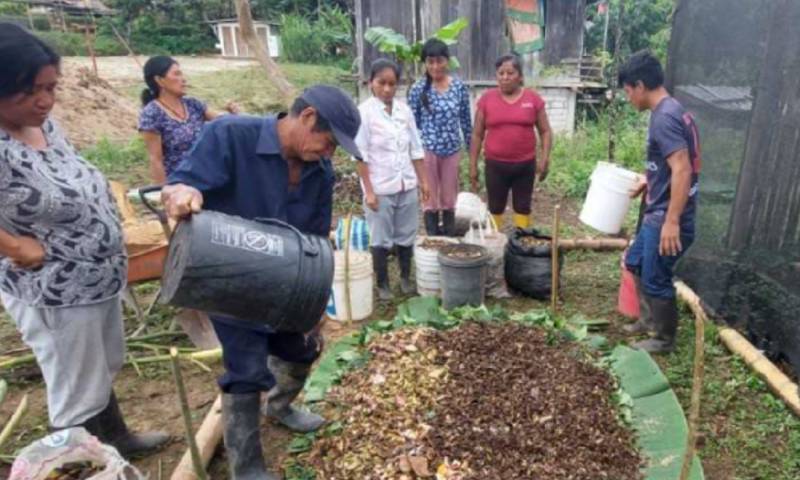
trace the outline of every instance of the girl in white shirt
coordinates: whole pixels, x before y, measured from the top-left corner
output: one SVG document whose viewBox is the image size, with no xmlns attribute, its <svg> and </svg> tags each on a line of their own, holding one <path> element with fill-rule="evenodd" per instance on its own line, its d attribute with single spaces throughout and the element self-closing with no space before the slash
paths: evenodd
<svg viewBox="0 0 800 480">
<path fill-rule="evenodd" d="M 378 59 L 371 65 L 370 86 L 373 96 L 360 105 L 361 127 L 355 140 L 364 158 L 357 166 L 364 195 L 365 214 L 370 230 L 373 264 L 377 280 L 379 299 L 390 300 L 392 295 L 388 279 L 388 254 L 391 247 L 396 247 L 401 273 L 401 289 L 404 294 L 414 294 L 416 289 L 410 279 L 412 254 L 419 224 L 419 195 L 425 201 L 429 195 L 424 173 L 423 157 L 424 153 L 411 109 L 404 103 L 394 100 L 400 77 L 400 67 L 389 59 Z"/>
</svg>

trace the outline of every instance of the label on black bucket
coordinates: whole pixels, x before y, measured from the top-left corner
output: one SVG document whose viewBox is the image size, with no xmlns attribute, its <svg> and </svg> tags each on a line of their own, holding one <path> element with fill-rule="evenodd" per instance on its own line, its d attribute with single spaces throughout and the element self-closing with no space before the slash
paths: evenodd
<svg viewBox="0 0 800 480">
<path fill-rule="evenodd" d="M 271 256 L 284 256 L 284 241 L 282 237 L 256 230 L 251 230 L 241 226 L 220 222 L 212 222 L 212 234 L 211 243 L 224 246 L 263 254 Z"/>
</svg>

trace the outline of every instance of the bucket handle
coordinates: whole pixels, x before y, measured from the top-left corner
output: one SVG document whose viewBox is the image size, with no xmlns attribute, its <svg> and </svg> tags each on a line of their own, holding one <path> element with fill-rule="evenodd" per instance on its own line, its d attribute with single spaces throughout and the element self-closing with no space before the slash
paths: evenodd
<svg viewBox="0 0 800 480">
<path fill-rule="evenodd" d="M 167 213 L 164 210 L 156 208 L 148 199 L 146 194 L 154 192 L 158 192 L 163 189 L 163 185 L 153 185 L 144 187 L 138 189 L 138 195 L 143 205 L 157 216 L 160 223 L 165 234 L 168 239 L 171 237 L 171 229 L 169 225 Z"/>
<path fill-rule="evenodd" d="M 296 234 L 301 240 L 303 247 L 304 253 L 309 256 L 316 256 L 320 253 L 318 247 L 310 242 L 307 237 L 300 232 L 297 228 L 285 222 L 272 218 L 257 217 L 253 220 L 260 223 L 274 225 L 287 228 Z"/>
</svg>

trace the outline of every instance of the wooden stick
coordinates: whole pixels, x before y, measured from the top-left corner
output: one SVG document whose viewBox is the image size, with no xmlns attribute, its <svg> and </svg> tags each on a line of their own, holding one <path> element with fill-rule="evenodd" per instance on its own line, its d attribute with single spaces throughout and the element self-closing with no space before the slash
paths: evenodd
<svg viewBox="0 0 800 480">
<path fill-rule="evenodd" d="M 551 263 L 552 267 L 551 278 L 551 309 L 554 314 L 557 313 L 558 308 L 559 272 L 559 240 L 560 218 L 560 205 L 556 205 L 554 211 L 554 215 L 552 235 L 551 246 Z"/>
<path fill-rule="evenodd" d="M 217 398 L 202 423 L 195 437 L 200 454 L 200 458 L 204 468 L 208 465 L 214 454 L 216 448 L 223 436 L 223 425 L 221 409 L 222 398 L 220 394 Z M 191 452 L 188 449 L 184 454 L 179 463 L 171 475 L 170 480 L 196 480 L 198 479 L 193 468 Z"/>
<path fill-rule="evenodd" d="M 611 251 L 616 250 L 623 250 L 628 247 L 629 240 L 624 238 L 584 238 L 580 239 L 566 239 L 560 240 L 559 245 L 561 251 L 576 250 L 595 250 L 599 251 L 603 250 L 607 250 Z"/>
<path fill-rule="evenodd" d="M 5 399 L 5 397 L 7 393 L 8 388 L 6 380 L 0 379 L 0 405 L 1 406 Z"/>
<path fill-rule="evenodd" d="M 199 480 L 207 480 L 207 476 L 204 465 L 200 456 L 193 432 L 192 427 L 191 413 L 186 392 L 181 373 L 177 348 L 171 348 L 170 353 L 174 378 L 178 392 L 179 401 L 183 417 L 186 434 L 186 440 L 190 451 L 195 474 Z"/>
<path fill-rule="evenodd" d="M 0 433 L 0 450 L 10 437 L 13 431 L 19 423 L 27 410 L 28 406 L 28 395 L 25 394 L 11 418 Z"/>
<path fill-rule="evenodd" d="M 140 68 L 142 68 L 142 65 L 133 50 L 123 36 L 121 35 L 113 24 L 109 22 L 113 32 L 117 38 L 129 52 L 129 54 Z"/>
<path fill-rule="evenodd" d="M 344 285 L 345 307 L 345 322 L 348 323 L 352 322 L 352 308 L 350 284 L 350 242 L 352 226 L 352 215 L 348 214 L 346 218 L 345 236 L 344 243 Z"/>
<path fill-rule="evenodd" d="M 680 474 L 680 480 L 688 480 L 696 449 L 698 424 L 700 415 L 700 406 L 703 386 L 704 370 L 704 325 L 708 319 L 696 295 L 683 282 L 677 282 L 676 287 L 679 291 L 678 295 L 682 298 L 692 298 L 688 303 L 694 314 L 695 320 L 695 348 L 693 366 L 693 375 L 687 437 L 687 444 Z M 693 295 L 688 295 L 687 290 Z"/>
</svg>

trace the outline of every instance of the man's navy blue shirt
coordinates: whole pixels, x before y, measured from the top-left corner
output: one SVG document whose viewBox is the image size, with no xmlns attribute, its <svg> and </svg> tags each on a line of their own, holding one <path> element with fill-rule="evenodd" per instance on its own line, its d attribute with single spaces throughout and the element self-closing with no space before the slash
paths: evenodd
<svg viewBox="0 0 800 480">
<path fill-rule="evenodd" d="M 196 144 L 181 164 L 169 177 L 169 184 L 182 183 L 201 190 L 204 198 L 203 208 L 250 219 L 261 218 L 272 218 L 287 222 L 305 233 L 328 237 L 331 223 L 333 190 L 335 179 L 333 168 L 329 159 L 304 164 L 300 184 L 290 190 L 288 163 L 282 156 L 277 130 L 278 116 L 260 117 L 232 115 L 222 117 L 205 125 Z"/>
</svg>

